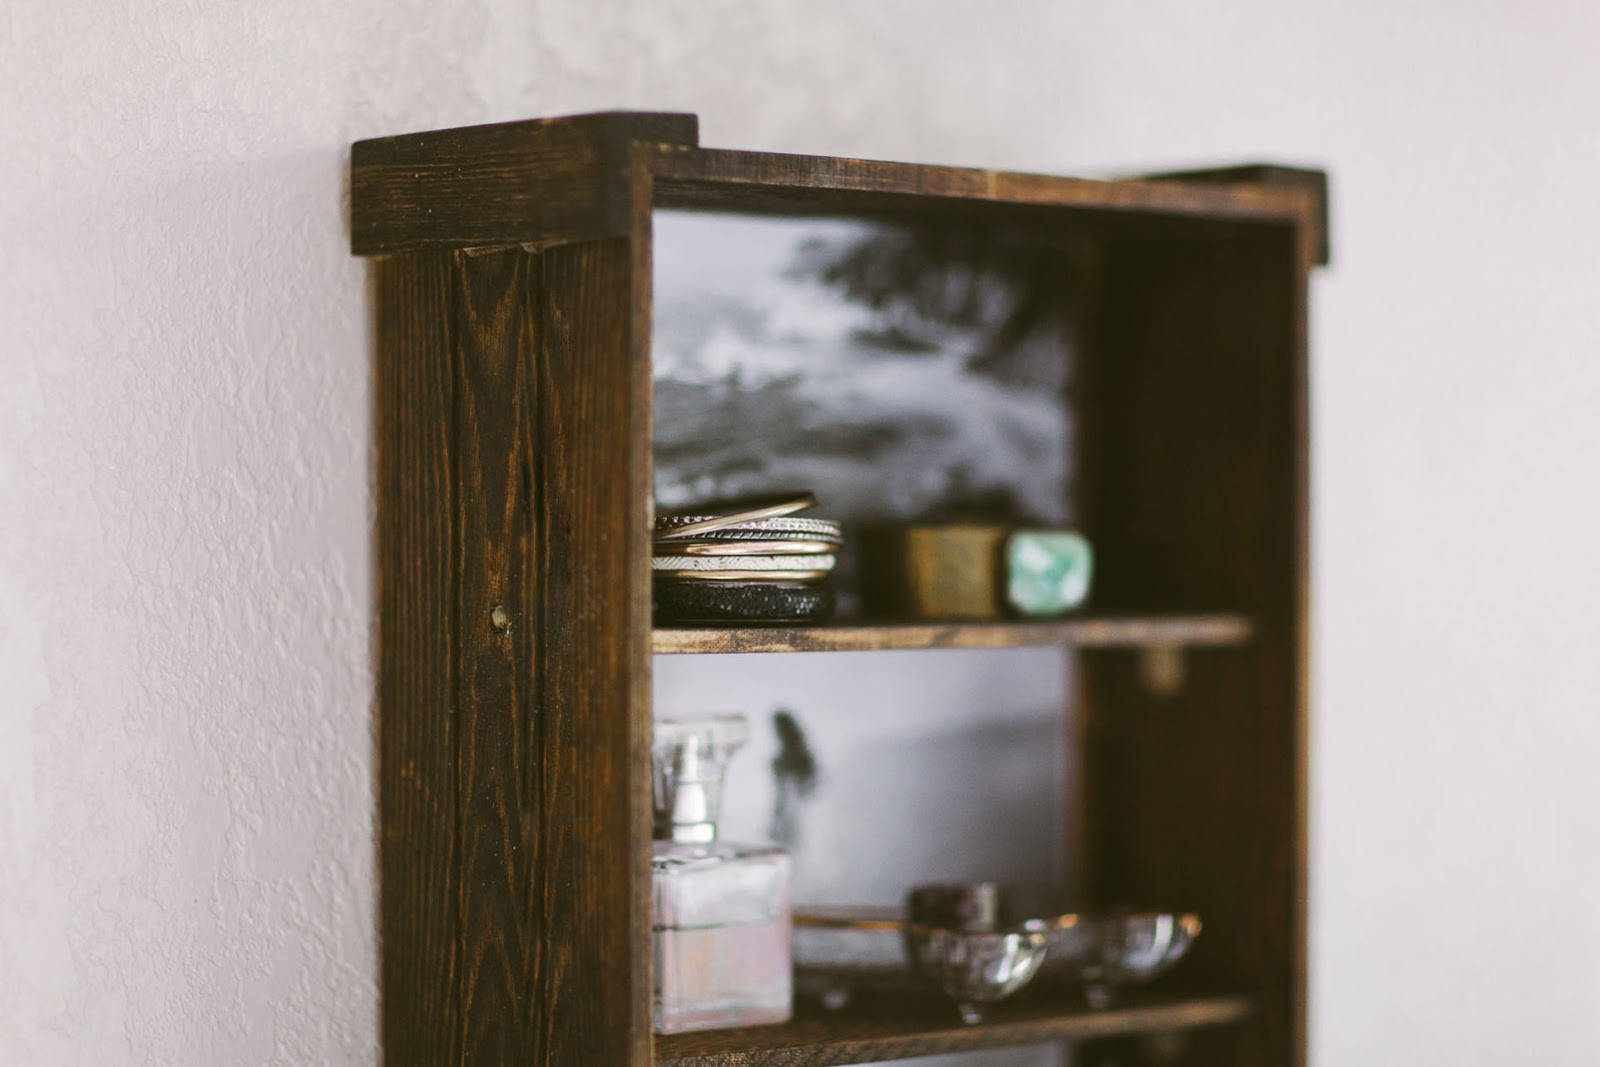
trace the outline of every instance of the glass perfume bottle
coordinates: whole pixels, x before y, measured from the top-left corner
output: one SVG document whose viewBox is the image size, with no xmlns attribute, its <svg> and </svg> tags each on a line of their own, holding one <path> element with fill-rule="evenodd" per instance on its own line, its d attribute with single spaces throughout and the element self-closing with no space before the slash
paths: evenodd
<svg viewBox="0 0 1600 1067">
<path fill-rule="evenodd" d="M 653 848 L 654 1004 L 655 1030 L 662 1033 L 785 1022 L 792 1014 L 790 860 L 784 849 L 727 843 L 716 839 L 724 769 L 728 759 L 748 736 L 743 716 L 721 716 L 697 720 L 656 722 L 653 752 L 654 843 Z"/>
</svg>

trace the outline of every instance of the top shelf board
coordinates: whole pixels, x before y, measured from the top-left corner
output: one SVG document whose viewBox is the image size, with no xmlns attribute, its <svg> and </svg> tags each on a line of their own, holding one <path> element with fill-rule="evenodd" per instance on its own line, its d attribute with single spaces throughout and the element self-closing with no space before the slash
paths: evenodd
<svg viewBox="0 0 1600 1067">
<path fill-rule="evenodd" d="M 961 167 L 734 150 L 648 146 L 640 155 L 653 176 L 654 207 L 765 212 L 788 214 L 879 212 L 938 204 L 948 210 L 1058 210 L 1225 221 L 1296 222 L 1314 205 L 1300 181 L 1237 183 L 1220 176 L 1202 180 L 1102 180 Z"/>
</svg>

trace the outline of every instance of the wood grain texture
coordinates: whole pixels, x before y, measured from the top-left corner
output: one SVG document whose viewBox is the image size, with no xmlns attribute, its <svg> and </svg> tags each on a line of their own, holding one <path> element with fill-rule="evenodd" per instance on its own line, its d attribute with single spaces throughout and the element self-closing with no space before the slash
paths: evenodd
<svg viewBox="0 0 1600 1067">
<path fill-rule="evenodd" d="M 648 498 L 636 490 L 648 473 L 648 413 L 638 410 L 635 376 L 649 369 L 638 357 L 631 328 L 635 285 L 629 241 L 610 240 L 559 246 L 541 256 L 540 466 L 541 602 L 531 622 L 539 634 L 542 763 L 540 871 L 533 890 L 542 897 L 544 962 L 535 996 L 544 1030 L 533 1055 L 517 1062 L 545 1067 L 583 1063 L 635 1065 L 649 1062 L 651 1018 L 649 936 L 649 703 Z"/>
<path fill-rule="evenodd" d="M 534 436 L 542 429 L 534 373 L 538 323 L 530 284 L 536 257 L 514 250 L 482 255 L 455 254 L 456 430 L 456 567 L 460 577 L 458 614 L 458 828 L 462 868 L 459 908 L 465 960 L 461 980 L 465 1063 L 503 1063 L 537 1054 L 539 1013 L 531 989 L 546 964 L 539 935 L 550 923 L 538 894 L 528 892 L 548 870 L 542 850 L 540 699 L 533 670 L 540 649 L 537 628 L 527 623 L 541 591 L 537 576 L 540 482 L 528 475 L 536 456 Z"/>
<path fill-rule="evenodd" d="M 452 338 L 452 263 L 447 253 L 377 264 L 374 269 L 378 467 L 378 730 L 380 913 L 382 964 L 381 1030 L 391 1063 L 454 1064 L 461 1060 L 458 807 L 457 798 L 454 629 L 458 613 L 457 526 L 454 457 L 455 354 Z"/>
<path fill-rule="evenodd" d="M 803 627 L 693 628 L 659 628 L 654 631 L 652 650 L 659 654 L 856 651 L 949 648 L 973 649 L 1065 644 L 1081 647 L 1132 647 L 1155 644 L 1232 645 L 1249 641 L 1254 628 L 1248 618 L 1241 615 L 1218 614 L 1185 616 L 1087 617 L 1035 622 L 837 624 Z"/>
<path fill-rule="evenodd" d="M 1057 1003 L 1001 1004 L 990 1010 L 982 1024 L 967 1026 L 955 1020 L 948 1004 L 937 1004 L 920 1013 L 901 1012 L 888 1015 L 835 1015 L 802 1006 L 794 1020 L 785 1025 L 658 1037 L 656 1067 L 819 1067 L 954 1053 L 1059 1040 L 1085 1040 L 1098 1037 L 1235 1023 L 1249 1016 L 1253 1008 L 1247 998 L 1227 995 L 1165 1001 L 1147 996 L 1103 1011 L 1063 1008 Z"/>
<path fill-rule="evenodd" d="M 630 112 L 599 113 L 451 129 L 359 141 L 353 145 L 351 159 L 351 245 L 356 254 L 369 255 L 431 247 L 490 247 L 626 236 L 633 225 L 631 172 L 634 142 L 695 145 L 698 123 L 694 115 Z"/>
<path fill-rule="evenodd" d="M 1280 1065 L 1304 1062 L 1304 796 L 1305 428 L 1303 298 L 1309 246 L 1305 229 L 1243 233 L 1224 243 L 1130 242 L 1109 252 L 1098 350 L 1082 377 L 1085 526 L 1095 533 L 1102 593 L 1118 602 L 1185 610 L 1229 608 L 1250 614 L 1258 626 L 1254 643 L 1191 661 L 1181 693 L 1163 698 L 1145 691 L 1131 657 L 1101 656 L 1083 661 L 1093 886 L 1099 902 L 1158 902 L 1200 912 L 1207 926 L 1186 968 L 1200 979 L 1249 989 L 1261 1012 L 1213 1062 Z"/>
<path fill-rule="evenodd" d="M 385 1055 L 389 1064 L 644 1064 L 650 1056 L 648 924 L 648 503 L 627 473 L 649 462 L 635 390 L 616 387 L 637 372 L 630 318 L 632 264 L 627 240 L 567 244 L 544 252 L 509 250 L 398 255 L 379 264 L 380 522 L 382 882 Z"/>
</svg>

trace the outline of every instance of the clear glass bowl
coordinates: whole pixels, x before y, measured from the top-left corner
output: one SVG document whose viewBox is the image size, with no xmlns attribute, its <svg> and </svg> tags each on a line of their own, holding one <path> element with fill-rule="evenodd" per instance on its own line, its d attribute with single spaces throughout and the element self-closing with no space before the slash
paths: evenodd
<svg viewBox="0 0 1600 1067">
<path fill-rule="evenodd" d="M 981 1022 L 983 1006 L 1004 998 L 1026 986 L 1039 971 L 1046 957 L 1047 937 L 1043 926 L 992 932 L 942 929 L 910 924 L 904 932 L 906 951 L 917 973 L 942 989 L 954 1002 L 965 1024 Z"/>
<path fill-rule="evenodd" d="M 1077 922 L 1076 915 L 1029 921 L 997 929 L 958 930 L 910 922 L 896 909 L 805 909 L 796 912 L 794 951 L 798 988 L 820 998 L 826 1007 L 842 1008 L 856 989 L 904 987 L 913 975 L 939 988 L 954 1001 L 965 1022 L 981 1022 L 983 1007 L 1015 993 L 1032 981 L 1045 962 L 1051 933 Z"/>
<path fill-rule="evenodd" d="M 1085 918 L 1076 925 L 1051 931 L 1044 971 L 1065 976 L 1082 984 L 1086 1001 L 1094 1008 L 1106 1008 L 1114 1001 L 1117 988 L 1151 981 L 1169 970 L 1185 955 L 1203 928 L 1197 915 L 1160 912 L 1143 912 Z"/>
</svg>

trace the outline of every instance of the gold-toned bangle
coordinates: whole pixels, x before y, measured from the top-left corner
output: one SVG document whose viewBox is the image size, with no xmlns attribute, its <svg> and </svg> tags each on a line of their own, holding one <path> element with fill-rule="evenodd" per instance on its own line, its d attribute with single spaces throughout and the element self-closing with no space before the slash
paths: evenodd
<svg viewBox="0 0 1600 1067">
<path fill-rule="evenodd" d="M 702 505 L 697 513 L 662 516 L 655 523 L 657 538 L 679 538 L 692 536 L 697 533 L 762 520 L 783 517 L 816 506 L 817 499 L 810 491 L 748 498 L 722 505 L 732 509 L 719 513 L 717 503 Z"/>
</svg>

